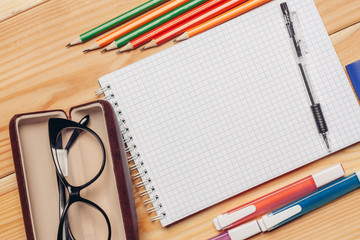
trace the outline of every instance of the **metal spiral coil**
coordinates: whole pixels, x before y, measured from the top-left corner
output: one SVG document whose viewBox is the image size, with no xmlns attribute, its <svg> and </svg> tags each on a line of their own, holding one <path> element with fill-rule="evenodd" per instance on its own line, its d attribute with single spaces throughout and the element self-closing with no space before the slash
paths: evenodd
<svg viewBox="0 0 360 240">
<path fill-rule="evenodd" d="M 132 142 L 132 136 L 130 136 L 126 138 L 123 138 L 123 142 L 126 143 L 130 142 L 131 140 Z"/>
<path fill-rule="evenodd" d="M 147 189 L 143 191 L 139 192 L 138 191 L 138 196 L 143 196 L 150 195 L 154 190 L 155 192 L 155 188 L 153 186 L 149 189 Z"/>
<path fill-rule="evenodd" d="M 144 187 L 151 183 L 151 179 L 149 178 L 147 179 L 135 184 L 136 188 L 139 188 Z"/>
<path fill-rule="evenodd" d="M 131 176 L 133 180 L 137 180 L 136 179 L 144 177 L 147 173 L 147 172 L 146 168 L 144 171 L 136 173 L 137 174 L 134 174 Z"/>
<path fill-rule="evenodd" d="M 163 208 L 158 196 L 155 191 L 155 187 L 152 184 L 151 179 L 148 174 L 148 171 L 144 168 L 146 164 L 140 158 L 140 154 L 134 141 L 122 112 L 119 108 L 119 103 L 115 99 L 115 94 L 111 90 L 111 86 L 108 84 L 94 92 L 97 95 L 104 95 L 103 99 L 107 100 L 113 105 L 120 128 L 120 132 L 121 132 L 126 154 L 129 155 L 127 159 L 129 163 L 131 162 L 133 163 L 129 167 L 130 172 L 137 171 L 137 173 L 132 174 L 131 177 L 134 181 L 139 181 L 134 185 L 138 189 L 145 188 L 145 190 L 140 191 L 137 195 L 141 197 L 148 195 L 150 197 L 143 201 L 145 206 L 146 206 L 152 203 L 153 207 L 147 209 L 148 214 L 155 212 L 159 215 L 150 218 L 151 222 L 152 221 L 162 220 L 166 216 L 165 212 L 160 210 Z"/>
<path fill-rule="evenodd" d="M 108 101 L 116 97 L 115 96 L 112 92 L 110 95 L 107 95 L 103 97 L 104 100 L 108 100 Z"/>
<path fill-rule="evenodd" d="M 150 218 L 150 221 L 159 221 L 165 218 L 166 217 L 166 213 L 164 212 L 161 213 L 161 214 Z"/>
<path fill-rule="evenodd" d="M 131 165 L 130 167 L 129 165 L 129 170 L 132 171 L 136 170 L 140 168 L 145 164 L 143 163 L 145 162 L 141 161 L 139 163 Z"/>
<path fill-rule="evenodd" d="M 144 205 L 147 205 L 151 203 L 152 204 L 153 204 L 158 200 L 158 196 L 157 195 L 153 196 L 155 197 L 149 198 L 143 201 Z"/>
<path fill-rule="evenodd" d="M 158 205 L 148 209 L 147 208 L 147 212 L 150 213 L 158 211 L 163 207 L 161 206 L 163 205 L 159 204 Z"/>
<path fill-rule="evenodd" d="M 104 94 L 106 91 L 111 90 L 111 87 L 108 83 L 107 85 L 95 91 L 95 93 L 97 96 L 100 95 Z"/>
<path fill-rule="evenodd" d="M 129 157 L 128 158 L 128 162 L 133 162 L 137 159 L 140 158 L 140 155 L 137 151 L 137 153 Z"/>
</svg>

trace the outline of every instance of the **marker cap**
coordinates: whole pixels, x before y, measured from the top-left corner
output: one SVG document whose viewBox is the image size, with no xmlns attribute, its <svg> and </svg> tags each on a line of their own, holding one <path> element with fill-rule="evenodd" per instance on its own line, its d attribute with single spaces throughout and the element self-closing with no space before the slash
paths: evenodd
<svg viewBox="0 0 360 240">
<path fill-rule="evenodd" d="M 343 168 L 341 164 L 340 163 L 335 165 L 318 172 L 312 175 L 312 176 L 317 187 L 318 188 L 319 188 L 326 185 L 339 178 L 343 177 L 345 173 Z"/>
<path fill-rule="evenodd" d="M 256 220 L 254 220 L 252 221 L 235 228 L 228 230 L 228 234 L 231 240 L 237 240 L 246 239 L 259 233 L 262 232 Z"/>
<path fill-rule="evenodd" d="M 255 212 L 256 211 L 256 207 L 253 205 L 251 205 L 234 212 L 230 214 L 225 214 L 227 215 L 221 214 L 219 215 L 215 218 L 213 220 L 214 225 L 217 230 L 220 230 L 232 223 L 249 215 Z"/>
</svg>

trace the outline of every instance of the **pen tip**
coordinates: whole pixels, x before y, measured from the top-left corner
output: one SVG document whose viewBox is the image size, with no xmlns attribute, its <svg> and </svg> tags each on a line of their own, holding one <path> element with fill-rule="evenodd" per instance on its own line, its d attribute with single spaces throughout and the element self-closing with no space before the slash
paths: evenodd
<svg viewBox="0 0 360 240">
<path fill-rule="evenodd" d="M 328 140 L 325 141 L 325 142 L 328 152 L 331 152 L 330 146 Z"/>
<path fill-rule="evenodd" d="M 101 53 L 104 53 L 108 51 L 106 48 L 102 50 Z"/>
<path fill-rule="evenodd" d="M 330 152 L 331 152 L 329 141 L 327 137 L 326 133 L 322 133 L 322 136 L 325 143 L 326 147 L 329 153 Z"/>
</svg>

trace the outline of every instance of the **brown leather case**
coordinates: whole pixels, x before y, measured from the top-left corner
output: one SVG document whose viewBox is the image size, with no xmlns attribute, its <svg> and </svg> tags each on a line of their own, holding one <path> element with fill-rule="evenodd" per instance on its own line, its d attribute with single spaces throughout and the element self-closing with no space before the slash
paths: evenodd
<svg viewBox="0 0 360 240">
<path fill-rule="evenodd" d="M 45 239 L 56 239 L 59 220 L 59 199 L 55 169 L 50 150 L 48 131 L 48 119 L 53 118 L 67 118 L 66 113 L 61 110 L 48 111 L 29 113 L 15 115 L 10 122 L 10 133 L 13 156 L 25 227 L 27 238 L 40 240 Z M 69 118 L 76 122 L 89 113 L 90 118 L 88 127 L 95 131 L 103 141 L 106 153 L 106 162 L 104 171 L 98 179 L 81 193 L 82 196 L 98 204 L 107 214 L 111 223 L 112 239 L 138 239 L 138 228 L 135 205 L 126 155 L 116 116 L 112 107 L 107 101 L 99 100 L 71 108 Z M 95 223 L 91 226 L 77 225 L 76 219 L 68 219 L 73 225 L 75 221 L 75 227 L 83 228 L 91 234 L 91 231 L 107 231 L 107 229 L 102 229 Z"/>
</svg>

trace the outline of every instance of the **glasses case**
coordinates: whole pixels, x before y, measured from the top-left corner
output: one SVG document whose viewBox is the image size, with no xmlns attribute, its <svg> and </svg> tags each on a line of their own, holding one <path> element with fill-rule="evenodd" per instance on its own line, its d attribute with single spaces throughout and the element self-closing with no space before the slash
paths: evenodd
<svg viewBox="0 0 360 240">
<path fill-rule="evenodd" d="M 49 118 L 68 118 L 64 110 L 55 110 L 14 115 L 9 125 L 13 156 L 25 227 L 27 239 L 56 239 L 59 222 L 59 195 L 55 168 L 50 149 L 49 141 L 48 122 Z M 91 116 L 88 125 L 101 139 L 105 147 L 106 161 L 104 170 L 98 179 L 81 192 L 82 196 L 96 203 L 105 211 L 109 218 L 111 226 L 111 239 L 138 239 L 138 229 L 135 205 L 126 155 L 116 116 L 112 107 L 107 101 L 99 100 L 90 103 L 74 107 L 70 109 L 69 119 L 77 122 L 87 115 Z M 76 228 L 80 228 L 85 236 L 96 236 L 98 232 L 104 232 L 108 229 L 100 229 L 96 221 L 86 225 L 69 217 L 69 222 Z"/>
</svg>

